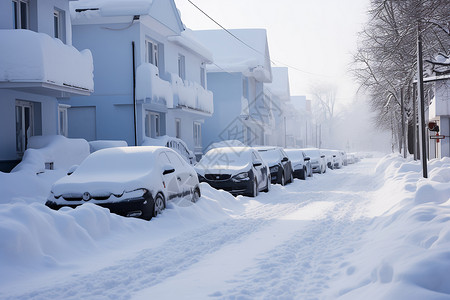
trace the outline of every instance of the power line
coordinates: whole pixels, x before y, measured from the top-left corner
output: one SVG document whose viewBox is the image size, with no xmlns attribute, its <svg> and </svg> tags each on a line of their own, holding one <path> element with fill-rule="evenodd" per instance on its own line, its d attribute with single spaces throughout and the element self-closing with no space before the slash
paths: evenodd
<svg viewBox="0 0 450 300">
<path fill-rule="evenodd" d="M 256 49 L 238 37 L 229 30 L 227 29 L 198 6 L 190 0 L 186 0 L 208 18 L 217 25 L 223 30 L 247 47 L 261 55 L 265 56 L 265 54 Z M 324 77 L 333 77 L 333 76 L 315 73 L 306 71 L 290 65 L 277 60 L 276 61 L 271 59 L 270 58 L 270 62 L 275 65 L 280 64 L 284 66 L 288 67 L 294 70 L 307 74 L 315 76 Z"/>
</svg>

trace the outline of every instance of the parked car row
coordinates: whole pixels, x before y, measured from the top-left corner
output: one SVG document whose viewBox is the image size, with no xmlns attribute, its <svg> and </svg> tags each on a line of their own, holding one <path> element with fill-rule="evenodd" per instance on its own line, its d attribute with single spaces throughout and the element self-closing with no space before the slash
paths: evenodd
<svg viewBox="0 0 450 300">
<path fill-rule="evenodd" d="M 139 147 L 120 147 L 101 149 L 91 154 L 78 166 L 72 166 L 66 176 L 54 183 L 46 203 L 48 207 L 57 210 L 65 206 L 74 208 L 85 203 L 92 203 L 107 208 L 113 213 L 128 217 L 136 217 L 148 220 L 162 212 L 166 207 L 168 201 L 177 198 L 186 198 L 195 203 L 201 196 L 199 182 L 205 182 L 217 189 L 222 189 L 236 195 L 257 196 L 260 191 L 269 192 L 272 184 L 286 185 L 293 182 L 295 178 L 304 180 L 308 177 L 312 177 L 314 173 L 326 173 L 327 164 L 330 169 L 339 168 L 347 164 L 356 162 L 359 156 L 335 150 L 321 150 L 313 148 L 303 149 L 284 149 L 280 147 L 265 146 L 261 147 L 234 146 L 216 147 L 208 151 L 194 167 L 173 150 L 163 146 L 141 146 Z"/>
</svg>

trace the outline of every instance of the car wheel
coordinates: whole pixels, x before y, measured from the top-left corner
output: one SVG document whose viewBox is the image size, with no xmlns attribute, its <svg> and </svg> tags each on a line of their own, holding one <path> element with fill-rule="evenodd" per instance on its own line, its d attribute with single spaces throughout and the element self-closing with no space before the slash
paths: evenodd
<svg viewBox="0 0 450 300">
<path fill-rule="evenodd" d="M 157 194 L 157 195 L 154 200 L 154 205 L 153 216 L 155 217 L 159 214 L 161 214 L 165 207 L 165 202 L 163 197 L 161 194 Z"/>
<path fill-rule="evenodd" d="M 264 191 L 264 192 L 268 192 L 270 191 L 271 183 L 271 178 L 270 173 L 267 178 L 267 185 L 265 190 Z"/>
<path fill-rule="evenodd" d="M 258 194 L 258 186 L 256 178 L 255 177 L 253 184 L 252 197 L 256 197 Z"/>
<path fill-rule="evenodd" d="M 306 175 L 304 174 L 306 174 L 306 170 L 304 169 L 300 172 L 300 176 L 299 176 L 301 180 L 305 180 L 306 179 Z"/>
<path fill-rule="evenodd" d="M 294 179 L 293 172 L 291 172 L 290 176 L 289 183 L 293 183 Z"/>
<path fill-rule="evenodd" d="M 281 185 L 283 186 L 287 185 L 286 184 L 284 173 L 282 173 L 281 176 Z"/>
<path fill-rule="evenodd" d="M 195 203 L 199 200 L 200 196 L 200 192 L 198 188 L 196 188 L 193 193 L 192 195 L 191 202 Z"/>
</svg>

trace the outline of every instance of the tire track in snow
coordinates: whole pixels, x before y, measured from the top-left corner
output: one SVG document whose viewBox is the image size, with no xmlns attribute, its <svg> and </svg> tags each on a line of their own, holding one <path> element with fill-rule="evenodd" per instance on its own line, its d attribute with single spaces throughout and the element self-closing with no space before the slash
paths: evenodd
<svg viewBox="0 0 450 300">
<path fill-rule="evenodd" d="M 298 202 L 291 205 L 271 204 L 260 204 L 255 208 L 235 218 L 207 225 L 198 230 L 170 239 L 159 247 L 142 250 L 137 256 L 123 260 L 111 266 L 86 275 L 73 275 L 70 280 L 61 280 L 45 288 L 4 298 L 6 299 L 130 299 L 134 292 L 157 284 L 187 269 L 208 255 L 231 243 L 238 243 L 260 228 L 269 224 L 276 218 L 291 212 L 295 208 L 291 206 L 299 207 L 305 204 Z"/>
<path fill-rule="evenodd" d="M 359 218 L 361 212 L 364 208 L 364 204 L 372 195 L 378 184 L 371 175 L 365 176 L 361 174 L 346 175 L 338 180 L 337 189 L 311 195 L 309 201 L 323 200 L 324 196 L 328 198 L 332 197 L 336 205 L 333 210 L 329 211 L 325 219 L 312 221 L 307 227 L 301 229 L 283 244 L 256 258 L 256 264 L 240 273 L 235 279 L 229 282 L 233 287 L 225 291 L 220 291 L 210 294 L 211 298 L 227 299 L 324 299 L 328 286 L 329 281 L 344 271 L 350 274 L 355 271 L 345 262 L 345 257 L 355 251 L 358 244 L 371 220 Z"/>
</svg>

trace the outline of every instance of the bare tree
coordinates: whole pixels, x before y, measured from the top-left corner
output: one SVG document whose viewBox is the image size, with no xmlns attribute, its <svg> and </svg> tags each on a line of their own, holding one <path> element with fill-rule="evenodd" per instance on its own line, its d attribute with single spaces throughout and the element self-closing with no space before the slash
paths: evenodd
<svg viewBox="0 0 450 300">
<path fill-rule="evenodd" d="M 419 24 L 424 42 L 424 57 L 431 59 L 438 53 L 450 54 L 450 1 L 446 0 L 372 0 L 370 9 L 368 13 L 370 18 L 363 31 L 360 32 L 358 49 L 354 55 L 354 62 L 352 69 L 356 79 L 370 95 L 370 103 L 372 108 L 377 114 L 375 121 L 378 128 L 391 130 L 394 138 L 398 143 L 398 149 L 401 150 L 401 112 L 400 89 L 404 90 L 404 107 L 408 119 L 412 118 L 414 111 L 412 105 L 413 85 L 416 75 L 416 44 L 417 32 Z"/>
</svg>

